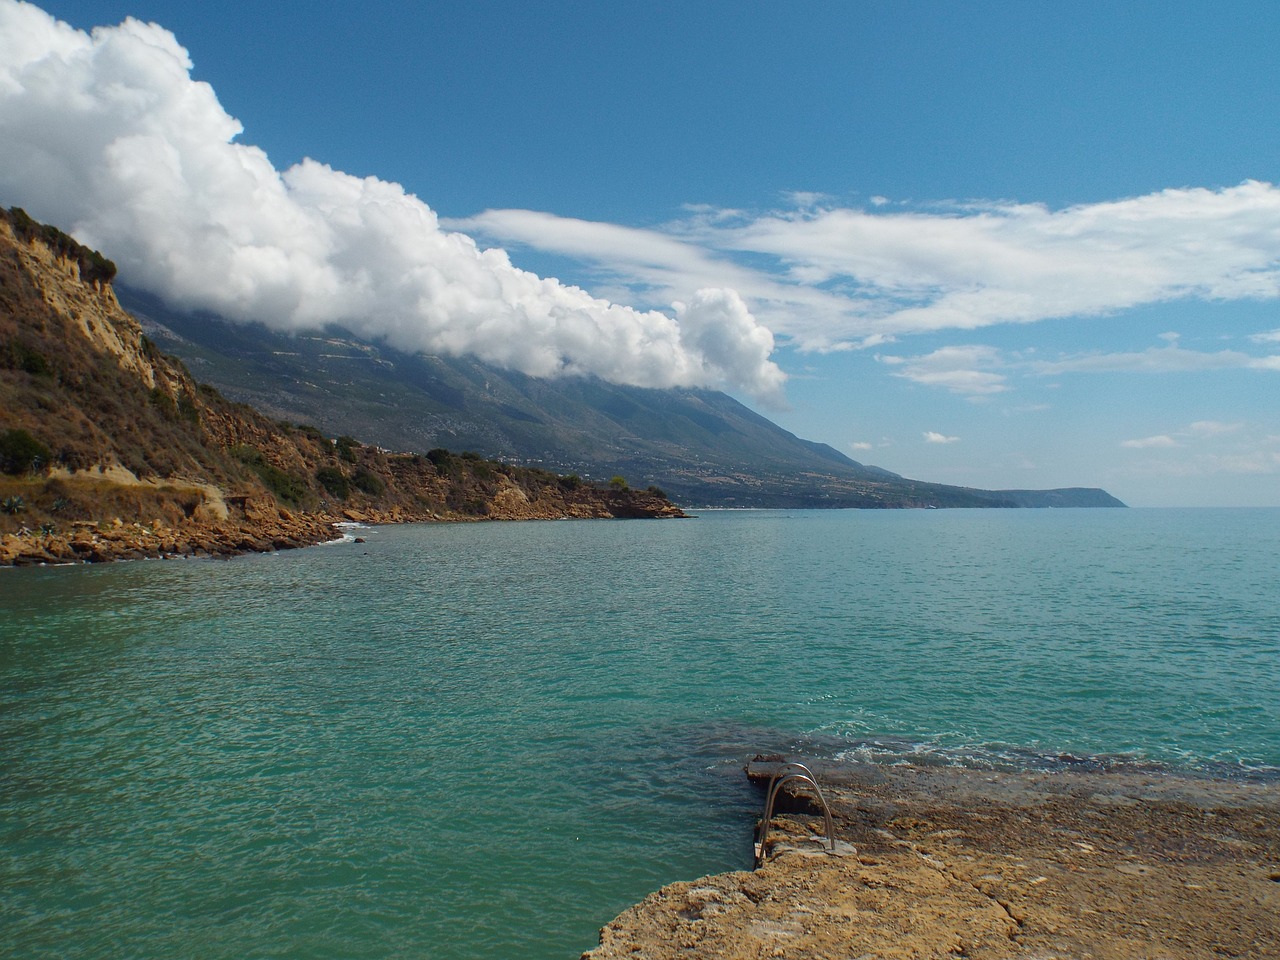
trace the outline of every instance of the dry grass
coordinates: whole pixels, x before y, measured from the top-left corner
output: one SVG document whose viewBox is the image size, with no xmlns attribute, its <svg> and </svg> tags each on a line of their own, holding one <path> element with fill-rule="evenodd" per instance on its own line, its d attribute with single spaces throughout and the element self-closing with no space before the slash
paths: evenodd
<svg viewBox="0 0 1280 960">
<path fill-rule="evenodd" d="M 123 484 L 108 480 L 83 477 L 0 477 L 0 502 L 13 498 L 21 498 L 24 508 L 13 514 L 0 512 L 0 534 L 17 532 L 24 527 L 34 530 L 50 524 L 56 532 L 68 532 L 76 522 L 94 522 L 119 518 L 122 522 L 152 524 L 158 519 L 167 525 L 176 525 L 191 517 L 204 498 L 200 491 L 189 487 L 164 484 Z"/>
</svg>

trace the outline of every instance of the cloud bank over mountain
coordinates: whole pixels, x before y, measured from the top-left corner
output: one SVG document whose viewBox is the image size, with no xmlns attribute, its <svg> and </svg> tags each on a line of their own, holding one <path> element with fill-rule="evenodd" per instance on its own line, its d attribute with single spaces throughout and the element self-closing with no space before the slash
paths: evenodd
<svg viewBox="0 0 1280 960">
<path fill-rule="evenodd" d="M 190 56 L 169 30 L 133 19 L 86 34 L 25 3 L 0 0 L 0 198 L 62 227 L 117 261 L 126 278 L 181 307 L 207 309 L 236 320 L 257 320 L 280 329 L 301 330 L 335 322 L 403 349 L 471 355 L 536 376 L 589 374 L 620 383 L 651 387 L 712 386 L 744 391 L 765 402 L 780 402 L 785 376 L 770 358 L 775 339 L 723 280 L 682 289 L 670 313 L 634 309 L 514 267 L 503 250 L 480 248 L 469 236 L 443 228 L 431 207 L 393 182 L 352 176 L 310 159 L 280 171 L 260 148 L 235 141 L 243 127 L 223 109 L 210 85 L 192 80 Z"/>
</svg>

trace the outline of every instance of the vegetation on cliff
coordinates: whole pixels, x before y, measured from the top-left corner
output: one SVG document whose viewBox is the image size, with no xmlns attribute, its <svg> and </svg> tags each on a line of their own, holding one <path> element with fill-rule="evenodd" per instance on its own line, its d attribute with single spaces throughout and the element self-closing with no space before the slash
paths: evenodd
<svg viewBox="0 0 1280 960">
<path fill-rule="evenodd" d="M 25 243 L 37 240 L 59 257 L 76 262 L 81 279 L 88 283 L 110 283 L 115 277 L 117 270 L 115 263 L 98 252 L 83 245 L 56 227 L 37 222 L 20 207 L 11 207 L 6 211 L 0 207 L 0 216 L 10 224 L 17 239 Z"/>
<path fill-rule="evenodd" d="M 468 452 L 393 453 L 346 436 L 331 440 L 314 427 L 275 421 L 194 381 L 182 363 L 161 353 L 115 299 L 105 258 L 16 211 L 0 216 L 0 472 L 1 562 L 200 552 L 223 553 L 297 545 L 331 537 L 333 520 L 496 519 L 679 515 L 663 496 L 621 488 L 600 489 L 541 470 L 490 461 Z"/>
</svg>

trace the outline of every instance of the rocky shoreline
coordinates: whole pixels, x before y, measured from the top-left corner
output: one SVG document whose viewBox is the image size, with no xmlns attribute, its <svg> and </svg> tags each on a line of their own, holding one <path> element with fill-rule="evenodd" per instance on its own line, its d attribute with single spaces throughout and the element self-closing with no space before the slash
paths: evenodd
<svg viewBox="0 0 1280 960">
<path fill-rule="evenodd" d="M 174 522 L 157 517 L 149 521 L 127 521 L 117 516 L 107 520 L 74 522 L 66 532 L 25 529 L 0 535 L 0 566 L 21 566 L 111 562 L 119 560 L 178 558 L 229 558 L 237 555 L 294 549 L 341 539 L 340 523 L 376 525 L 421 522 L 471 522 L 487 520 L 684 518 L 688 515 L 664 499 L 641 492 L 590 491 L 571 502 L 538 503 L 512 497 L 492 505 L 487 515 L 479 516 L 400 509 L 354 508 L 335 513 L 294 513 L 265 498 L 235 500 L 230 508 L 220 503 L 220 509 L 196 511 L 204 515 Z"/>
<path fill-rule="evenodd" d="M 1226 781 L 1157 772 L 1104 770 L 1013 773 L 953 768 L 814 763 L 841 841 L 836 854 L 823 853 L 823 819 L 802 796 L 773 821 L 769 858 L 762 867 L 669 885 L 621 915 L 601 931 L 600 947 L 583 955 L 584 960 L 620 958 L 726 960 L 766 958 L 981 958 L 985 960 L 1196 960 L 1213 956 L 1275 960 L 1280 952 L 1280 793 L 1276 783 Z"/>
</svg>

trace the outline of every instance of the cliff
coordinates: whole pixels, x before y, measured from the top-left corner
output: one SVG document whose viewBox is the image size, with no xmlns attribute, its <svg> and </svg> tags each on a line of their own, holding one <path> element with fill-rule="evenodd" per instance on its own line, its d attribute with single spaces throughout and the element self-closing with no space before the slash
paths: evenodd
<svg viewBox="0 0 1280 960">
<path fill-rule="evenodd" d="M 424 453 L 393 453 L 349 437 L 327 438 L 317 428 L 275 421 L 194 381 L 182 363 L 161 353 L 119 303 L 110 282 L 114 265 L 55 229 L 35 224 L 20 211 L 0 212 L 0 564 L 195 554 L 226 554 L 303 545 L 333 538 L 335 521 L 397 522 L 423 520 L 651 517 L 682 516 L 659 490 L 633 491 L 620 481 L 603 490 L 569 477 L 437 449 Z"/>
</svg>

